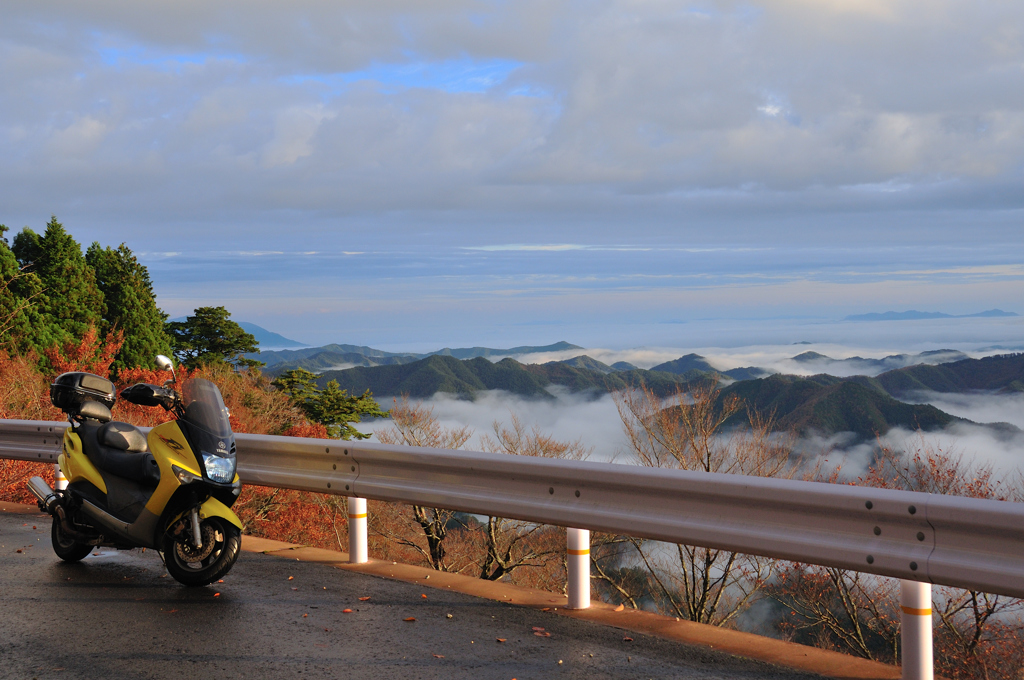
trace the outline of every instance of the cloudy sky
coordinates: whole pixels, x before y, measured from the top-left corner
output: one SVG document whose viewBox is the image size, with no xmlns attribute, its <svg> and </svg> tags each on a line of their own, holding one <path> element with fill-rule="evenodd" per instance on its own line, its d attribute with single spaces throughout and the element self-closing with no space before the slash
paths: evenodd
<svg viewBox="0 0 1024 680">
<path fill-rule="evenodd" d="M 848 314 L 913 308 L 964 314 L 994 307 L 1024 312 L 1024 4 L 1017 0 L 767 0 L 748 2 L 324 1 L 254 2 L 34 0 L 5 2 L 0 30 L 0 223 L 40 229 L 54 213 L 81 242 L 128 243 L 152 270 L 161 305 L 175 317 L 200 305 L 224 304 L 239 318 L 311 343 L 337 341 L 416 349 L 442 345 L 545 343 L 563 339 L 586 345 L 687 344 L 690 325 L 710 318 L 735 327 L 747 320 L 839 319 Z"/>
</svg>

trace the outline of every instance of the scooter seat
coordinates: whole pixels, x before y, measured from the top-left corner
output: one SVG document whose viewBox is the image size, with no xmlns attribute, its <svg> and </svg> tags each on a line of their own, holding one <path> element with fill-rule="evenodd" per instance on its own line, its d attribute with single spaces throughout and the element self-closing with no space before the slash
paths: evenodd
<svg viewBox="0 0 1024 680">
<path fill-rule="evenodd" d="M 148 450 L 146 437 L 140 430 L 129 424 L 115 421 L 111 421 L 103 425 L 98 432 L 99 442 L 107 446 L 124 451 L 141 453 Z"/>
<path fill-rule="evenodd" d="M 152 453 L 126 450 L 107 445 L 100 434 L 107 426 L 93 426 L 87 422 L 82 424 L 77 430 L 82 438 L 84 451 L 95 465 L 103 471 L 147 486 L 156 485 L 160 478 L 159 468 Z M 118 425 L 128 428 L 132 427 L 123 423 L 109 423 L 108 425 Z M 143 436 L 136 429 L 135 435 Z"/>
</svg>

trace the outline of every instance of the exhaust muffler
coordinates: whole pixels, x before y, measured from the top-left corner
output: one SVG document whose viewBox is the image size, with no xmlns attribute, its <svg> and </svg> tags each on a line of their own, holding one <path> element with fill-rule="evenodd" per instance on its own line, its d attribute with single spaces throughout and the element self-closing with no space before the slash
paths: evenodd
<svg viewBox="0 0 1024 680">
<path fill-rule="evenodd" d="M 27 485 L 30 491 L 37 499 L 39 508 L 43 511 L 52 515 L 55 509 L 59 504 L 59 497 L 49 485 L 40 477 L 34 476 L 29 481 Z"/>
</svg>

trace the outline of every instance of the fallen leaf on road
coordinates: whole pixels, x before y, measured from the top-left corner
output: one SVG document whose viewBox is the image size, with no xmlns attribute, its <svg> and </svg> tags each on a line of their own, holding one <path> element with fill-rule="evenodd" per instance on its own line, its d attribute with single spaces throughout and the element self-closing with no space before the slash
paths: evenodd
<svg viewBox="0 0 1024 680">
<path fill-rule="evenodd" d="M 353 613 L 353 610 L 349 608 L 347 608 L 342 610 L 342 613 Z"/>
<path fill-rule="evenodd" d="M 624 604 L 620 604 L 613 610 L 617 612 L 625 610 L 624 609 Z"/>
<path fill-rule="evenodd" d="M 533 635 L 540 637 L 551 637 L 551 633 L 547 632 L 534 632 Z"/>
<path fill-rule="evenodd" d="M 169 613 L 175 613 L 179 610 L 175 609 L 172 609 L 167 612 Z"/>
<path fill-rule="evenodd" d="M 216 593 L 214 593 L 214 597 L 219 597 L 220 595 L 220 593 L 218 592 Z"/>
<path fill-rule="evenodd" d="M 431 655 L 435 658 L 441 659 L 445 658 L 444 655 L 435 654 Z"/>
<path fill-rule="evenodd" d="M 291 588 L 292 591 L 296 591 L 299 589 L 296 587 Z"/>
<path fill-rule="evenodd" d="M 543 627 L 533 627 L 532 630 L 536 632 L 537 631 L 543 631 L 546 629 Z"/>
<path fill-rule="evenodd" d="M 292 581 L 290 580 L 294 580 L 294 576 L 289 576 L 287 580 Z"/>
<path fill-rule="evenodd" d="M 625 642 L 632 642 L 633 640 L 633 638 L 629 637 L 624 637 L 623 640 Z"/>
<path fill-rule="evenodd" d="M 416 621 L 415 617 L 408 617 L 402 620 L 405 622 L 414 622 Z"/>
<path fill-rule="evenodd" d="M 221 579 L 216 582 L 218 583 L 223 583 L 224 581 L 225 580 Z"/>
<path fill-rule="evenodd" d="M 359 601 L 367 601 L 371 599 L 370 595 L 365 597 L 358 597 Z"/>
<path fill-rule="evenodd" d="M 506 639 L 504 638 L 496 638 L 496 641 L 500 643 L 502 643 L 506 642 Z"/>
<path fill-rule="evenodd" d="M 545 607 L 540 610 L 543 612 L 547 612 L 551 610 L 551 608 L 549 607 Z"/>
<path fill-rule="evenodd" d="M 327 632 L 332 632 L 332 629 L 326 628 L 324 628 L 324 631 Z"/>
<path fill-rule="evenodd" d="M 302 617 L 305 618 L 309 617 L 308 616 L 307 612 L 306 614 L 305 612 Z"/>
<path fill-rule="evenodd" d="M 426 599 L 427 599 L 427 595 L 425 594 L 421 594 L 421 598 Z"/>
</svg>

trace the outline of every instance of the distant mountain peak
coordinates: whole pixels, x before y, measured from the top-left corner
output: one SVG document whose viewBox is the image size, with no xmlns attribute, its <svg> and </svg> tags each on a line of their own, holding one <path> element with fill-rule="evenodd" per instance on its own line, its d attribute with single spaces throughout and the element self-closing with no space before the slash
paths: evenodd
<svg viewBox="0 0 1024 680">
<path fill-rule="evenodd" d="M 244 330 L 254 336 L 261 348 L 295 348 L 308 347 L 309 344 L 290 339 L 250 322 L 239 321 L 238 324 Z"/>
<path fill-rule="evenodd" d="M 832 358 L 822 354 L 812 351 L 808 351 L 792 357 L 792 361 L 803 362 L 821 361 L 823 360 L 830 361 Z"/>
<path fill-rule="evenodd" d="M 991 309 L 979 313 L 959 315 L 955 315 L 939 312 L 924 312 L 916 310 L 908 310 L 903 312 L 889 311 L 882 313 L 871 313 L 845 316 L 844 321 L 893 321 L 960 318 L 989 318 L 1018 317 L 1018 314 L 997 309 Z"/>
<path fill-rule="evenodd" d="M 713 372 L 717 372 L 717 369 L 707 362 L 703 356 L 694 353 L 690 353 L 683 356 L 678 359 L 670 361 L 654 366 L 649 370 L 666 372 L 680 375 L 684 375 L 692 371 Z"/>
</svg>

